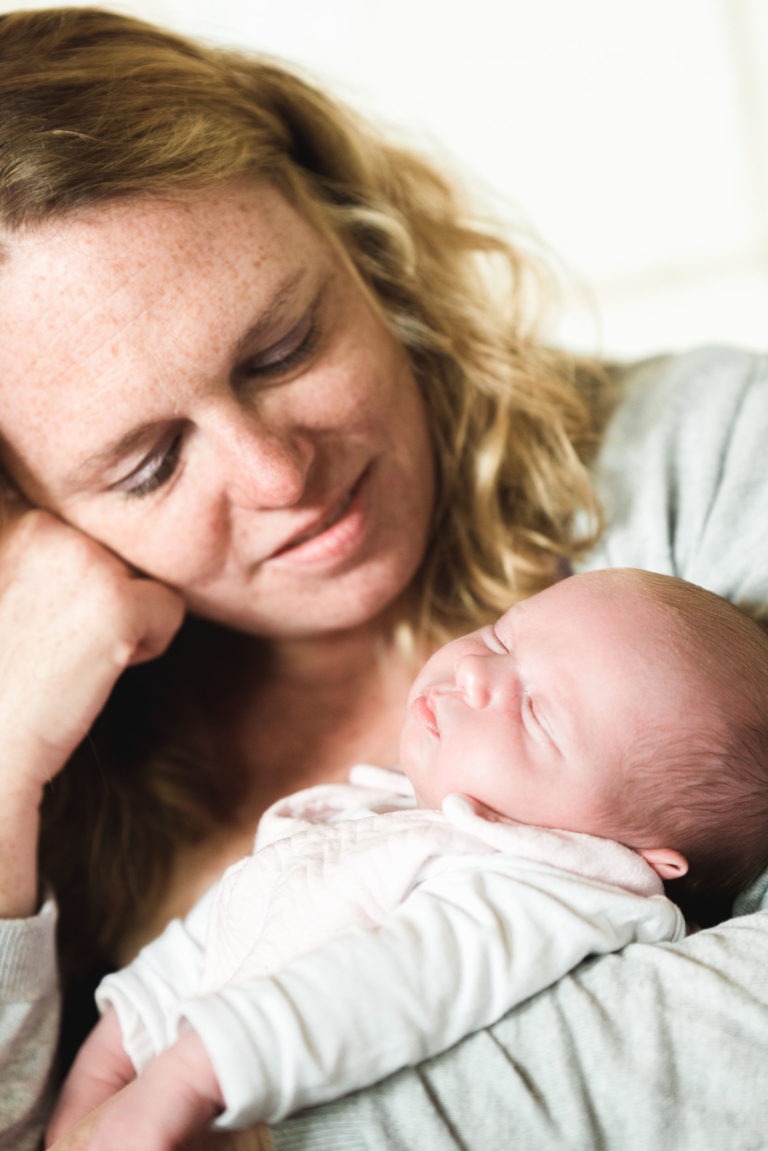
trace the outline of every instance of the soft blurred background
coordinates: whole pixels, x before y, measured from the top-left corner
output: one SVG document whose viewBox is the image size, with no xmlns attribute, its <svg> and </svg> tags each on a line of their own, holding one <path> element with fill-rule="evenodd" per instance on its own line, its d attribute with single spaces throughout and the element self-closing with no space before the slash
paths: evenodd
<svg viewBox="0 0 768 1151">
<path fill-rule="evenodd" d="M 408 137 L 469 178 L 486 206 L 534 230 L 556 254 L 566 293 L 557 335 L 572 347 L 609 355 L 632 356 L 704 342 L 729 341 L 763 349 L 768 343 L 768 0 L 147 0 L 145 0 L 105 4 L 223 44 L 261 50 L 294 62 L 388 126 L 401 125 Z M 48 4 L 0 2 L 0 11 Z"/>
</svg>

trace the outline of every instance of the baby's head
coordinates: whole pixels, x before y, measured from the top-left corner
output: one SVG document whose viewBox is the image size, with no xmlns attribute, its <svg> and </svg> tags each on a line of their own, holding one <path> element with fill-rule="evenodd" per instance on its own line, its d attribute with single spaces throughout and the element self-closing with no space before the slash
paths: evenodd
<svg viewBox="0 0 768 1151">
<path fill-rule="evenodd" d="M 401 743 L 401 759 L 422 805 L 437 807 L 450 792 L 463 792 L 516 821 L 588 832 L 618 840 L 640 851 L 665 879 L 681 878 L 688 870 L 691 885 L 726 894 L 740 889 L 768 862 L 768 638 L 751 619 L 721 598 L 676 578 L 618 568 L 572 577 L 513 607 L 498 622 L 444 646 L 427 662 L 412 687 Z"/>
</svg>

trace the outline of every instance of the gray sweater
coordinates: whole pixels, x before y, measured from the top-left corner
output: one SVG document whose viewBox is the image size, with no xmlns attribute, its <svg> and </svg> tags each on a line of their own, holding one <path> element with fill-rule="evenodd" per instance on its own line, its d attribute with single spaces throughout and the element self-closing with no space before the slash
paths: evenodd
<svg viewBox="0 0 768 1151">
<path fill-rule="evenodd" d="M 447 1053 L 376 1086 L 287 1121 L 271 1131 L 275 1151 L 455 1151 L 478 1148 L 484 1151 L 755 1151 L 768 1145 L 768 1104 L 759 1057 L 768 1036 L 768 874 L 738 904 L 739 917 L 675 944 L 632 944 L 620 953 L 593 959 L 486 1030 L 465 1039 Z M 622 396 L 594 470 L 609 528 L 583 568 L 634 566 L 679 575 L 749 607 L 768 605 L 768 359 L 732 350 L 705 349 L 681 356 L 663 357 L 617 371 Z M 45 1088 L 57 1021 L 51 914 L 47 911 L 33 920 L 0 925 L 0 1151 L 34 1151 L 40 1144 Z"/>
<path fill-rule="evenodd" d="M 768 1097 L 763 1059 L 768 1043 L 768 872 L 737 903 L 738 918 L 673 944 L 633 944 L 619 953 L 590 960 L 486 1030 L 465 1039 L 447 1053 L 372 1088 L 283 1123 L 271 1132 L 275 1151 L 569 1151 L 756 1151 L 768 1147 Z M 612 421 L 596 467 L 596 481 L 607 513 L 608 531 L 583 568 L 633 566 L 679 575 L 745 606 L 768 605 L 768 358 L 723 349 L 705 349 L 682 356 L 656 359 L 618 371 L 624 398 Z"/>
</svg>

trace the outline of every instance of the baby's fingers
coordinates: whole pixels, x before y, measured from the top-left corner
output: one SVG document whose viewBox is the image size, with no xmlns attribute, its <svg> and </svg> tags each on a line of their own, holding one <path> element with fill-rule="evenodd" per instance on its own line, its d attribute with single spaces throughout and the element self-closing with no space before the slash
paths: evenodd
<svg viewBox="0 0 768 1151">
<path fill-rule="evenodd" d="M 111 1010 L 102 1018 L 81 1048 L 65 1081 L 47 1131 L 46 1146 L 50 1146 L 78 1125 L 82 1120 L 134 1078 L 133 1067 L 122 1046 L 119 1023 L 115 1012 Z"/>
</svg>

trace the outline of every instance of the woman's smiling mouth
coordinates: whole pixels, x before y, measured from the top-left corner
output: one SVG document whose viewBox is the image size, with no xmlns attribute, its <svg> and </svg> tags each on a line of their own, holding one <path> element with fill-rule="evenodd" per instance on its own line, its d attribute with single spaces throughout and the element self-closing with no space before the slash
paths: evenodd
<svg viewBox="0 0 768 1151">
<path fill-rule="evenodd" d="M 293 550 L 314 539 L 335 525 L 347 511 L 354 497 L 356 488 L 353 488 L 341 502 L 321 524 L 302 533 L 292 541 L 284 546 L 277 554 L 282 554 L 287 551 Z"/>
<path fill-rule="evenodd" d="M 267 558 L 267 562 L 275 563 L 281 566 L 322 564 L 329 561 L 337 563 L 350 557 L 361 546 L 366 534 L 367 522 L 364 505 L 371 469 L 370 465 L 335 506 L 317 521 L 280 547 Z"/>
</svg>

